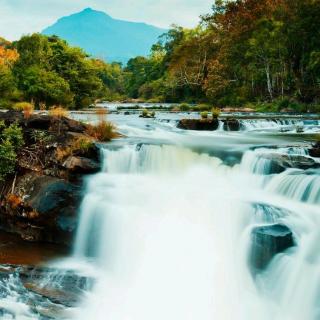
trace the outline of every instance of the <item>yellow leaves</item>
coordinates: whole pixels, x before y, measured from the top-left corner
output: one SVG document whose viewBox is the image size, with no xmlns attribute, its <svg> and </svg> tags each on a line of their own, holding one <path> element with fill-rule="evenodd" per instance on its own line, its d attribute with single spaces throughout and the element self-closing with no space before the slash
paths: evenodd
<svg viewBox="0 0 320 320">
<path fill-rule="evenodd" d="M 0 46 L 0 65 L 2 65 L 11 66 L 19 57 L 19 56 L 18 52 L 14 49 L 8 49 L 3 46 Z"/>
</svg>

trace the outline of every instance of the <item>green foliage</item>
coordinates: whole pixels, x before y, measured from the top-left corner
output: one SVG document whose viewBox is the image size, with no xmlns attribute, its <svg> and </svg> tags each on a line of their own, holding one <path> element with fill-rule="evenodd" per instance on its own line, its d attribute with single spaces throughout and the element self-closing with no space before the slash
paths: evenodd
<svg viewBox="0 0 320 320">
<path fill-rule="evenodd" d="M 206 111 L 202 111 L 200 114 L 201 118 L 203 119 L 207 119 L 208 118 L 208 114 L 210 114 Z"/>
<path fill-rule="evenodd" d="M 53 137 L 47 132 L 39 130 L 33 130 L 31 133 L 31 138 L 35 141 L 33 142 L 37 143 L 41 145 L 44 145 L 51 142 L 53 139 Z"/>
<path fill-rule="evenodd" d="M 2 131 L 0 137 L 1 141 L 7 141 L 13 145 L 16 150 L 18 150 L 24 143 L 22 129 L 16 124 L 12 124 L 8 127 L 5 127 L 3 123 L 4 122 L 0 123 L 0 130 Z"/>
<path fill-rule="evenodd" d="M 148 109 L 143 109 L 142 112 L 142 117 L 148 117 L 149 116 L 149 112 Z"/>
<path fill-rule="evenodd" d="M 175 26 L 162 36 L 157 44 L 153 46 L 150 58 L 138 57 L 129 61 L 127 69 L 127 92 L 130 97 L 149 99 L 160 97 L 165 101 L 175 102 L 180 101 L 189 101 L 194 103 L 205 101 L 221 106 L 242 107 L 249 103 L 257 104 L 257 110 L 270 111 L 277 111 L 285 109 L 292 109 L 296 111 L 318 110 L 317 105 L 320 98 L 320 39 L 318 35 L 320 16 L 320 2 L 312 0 L 296 0 L 254 1 L 250 0 L 228 1 L 215 1 L 212 13 L 202 17 L 200 25 L 193 29 L 185 29 Z M 210 111 L 211 108 L 200 105 L 196 111 Z M 161 83 L 160 87 L 154 84 Z M 285 97 L 290 97 L 289 102 Z"/>
<path fill-rule="evenodd" d="M 5 179 L 6 176 L 14 172 L 16 161 L 16 155 L 17 157 L 15 150 L 13 146 L 10 142 L 5 140 L 6 141 L 1 141 L 0 148 L 0 181 Z"/>
<path fill-rule="evenodd" d="M 87 54 L 78 48 L 71 47 L 64 41 L 55 36 L 49 37 L 38 34 L 31 34 L 33 35 L 24 36 L 13 44 L 13 46 L 17 52 L 17 60 L 13 63 L 9 65 L 3 65 L 0 58 L 0 107 L 5 107 L 10 106 L 11 102 L 24 101 L 31 101 L 38 108 L 44 105 L 50 107 L 54 105 L 62 105 L 69 108 L 82 108 L 87 107 L 99 99 L 108 99 L 123 98 L 124 94 L 124 73 L 120 65 L 115 63 L 109 64 L 97 59 L 89 59 Z M 3 44 L 0 42 L 0 49 Z"/>
<path fill-rule="evenodd" d="M 220 116 L 221 112 L 219 108 L 212 108 L 211 113 L 212 113 L 212 117 L 216 119 L 217 118 Z"/>
<path fill-rule="evenodd" d="M 130 60 L 124 68 L 118 63 L 109 64 L 97 59 L 90 59 L 81 49 L 71 47 L 64 41 L 54 36 L 48 37 L 38 34 L 23 37 L 12 46 L 19 52 L 19 58 L 14 64 L 15 56 L 11 57 L 10 63 L 0 64 L 0 107 L 8 107 L 9 103 L 26 100 L 33 101 L 37 107 L 45 103 L 49 108 L 54 104 L 60 104 L 70 108 L 83 108 L 93 104 L 98 100 L 122 100 L 126 97 L 151 102 L 173 102 L 178 104 L 184 100 L 191 104 L 208 103 L 191 108 L 196 111 L 211 111 L 211 105 L 237 107 L 253 104 L 257 110 L 278 112 L 285 109 L 303 112 L 307 111 L 319 112 L 320 90 L 320 39 L 319 35 L 320 2 L 313 0 L 282 0 L 268 1 L 246 0 L 231 1 L 219 0 L 214 3 L 212 12 L 202 17 L 202 22 L 196 27 L 189 30 L 175 25 L 153 46 L 148 57 L 139 56 Z M 0 47 L 10 45 L 5 41 L 0 41 Z"/>
<path fill-rule="evenodd" d="M 191 108 L 190 108 L 189 104 L 185 103 L 183 103 L 179 105 L 179 110 L 183 112 L 187 112 L 190 111 Z"/>
<path fill-rule="evenodd" d="M 197 110 L 201 111 L 200 112 L 204 111 L 208 111 L 209 112 L 211 108 L 209 105 L 205 104 L 201 104 L 197 106 Z"/>
<path fill-rule="evenodd" d="M 21 128 L 14 124 L 10 125 L 9 127 L 5 127 L 4 123 L 0 121 L 0 181 L 5 179 L 6 176 L 14 172 L 15 167 L 17 159 L 17 152 L 23 144 L 23 136 Z"/>
</svg>

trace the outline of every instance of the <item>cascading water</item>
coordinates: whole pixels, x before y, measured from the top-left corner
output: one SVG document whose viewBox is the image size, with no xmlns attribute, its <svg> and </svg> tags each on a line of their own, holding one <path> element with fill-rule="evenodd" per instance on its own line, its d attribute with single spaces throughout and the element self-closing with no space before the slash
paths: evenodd
<svg viewBox="0 0 320 320">
<path fill-rule="evenodd" d="M 281 193 L 271 187 L 272 180 L 264 195 L 260 177 L 243 170 L 245 164 L 231 168 L 224 165 L 221 160 L 180 147 L 163 145 L 133 145 L 114 150 L 104 150 L 104 171 L 92 178 L 88 185 L 87 194 L 83 202 L 81 220 L 76 243 L 75 254 L 77 258 L 92 257 L 97 269 L 97 283 L 92 292 L 88 294 L 74 315 L 74 319 L 101 319 L 124 320 L 165 319 L 174 320 L 215 319 L 219 320 L 282 319 L 292 320 L 317 319 L 317 286 L 310 282 L 320 283 L 319 273 L 315 270 L 320 264 L 313 242 L 320 234 L 317 206 L 300 203 L 298 198 L 285 190 Z M 288 226 L 293 230 L 297 247 L 277 256 L 266 270 L 254 278 L 251 273 L 248 263 L 252 242 L 251 231 L 255 226 L 279 222 Z M 298 304 L 299 298 L 304 310 L 290 306 L 291 301 Z M 265 202 L 266 207 L 255 208 L 249 202 L 258 203 Z M 301 289 L 293 286 L 301 278 Z M 282 180 L 275 183 L 279 187 L 286 183 Z M 307 277 L 303 270 L 310 270 L 311 274 Z M 309 295 L 303 295 L 309 289 Z"/>
<path fill-rule="evenodd" d="M 126 138 L 109 144 L 101 151 L 104 163 L 102 172 L 88 179 L 82 206 L 73 257 L 49 264 L 49 268 L 36 271 L 31 283 L 45 295 L 40 295 L 21 280 L 19 270 L 0 278 L 0 319 L 37 320 L 57 319 L 80 320 L 94 319 L 125 320 L 254 320 L 315 320 L 320 318 L 318 298 L 320 291 L 320 254 L 318 248 L 320 240 L 320 169 L 282 169 L 278 172 L 274 170 L 273 159 L 294 157 L 318 162 L 309 156 L 309 144 L 303 134 L 297 136 L 296 125 L 303 125 L 305 132 L 319 131 L 319 120 L 305 121 L 295 119 L 283 121 L 241 120 L 242 132 L 225 132 L 222 121 L 217 132 L 184 131 L 176 128 L 177 114 L 169 114 L 172 119 L 161 121 L 139 119 L 137 115 L 128 116 L 114 115 L 118 128 Z M 278 226 L 275 233 L 285 225 L 291 233 L 294 245 L 274 254 L 263 269 L 258 269 L 254 262 L 253 248 L 259 245 L 254 235 L 255 229 Z M 71 301 L 51 300 L 45 296 L 49 291 L 59 295 L 62 300 L 71 293 Z M 263 252 L 273 249 L 277 245 L 269 239 Z M 283 132 L 290 128 L 290 133 Z"/>
</svg>

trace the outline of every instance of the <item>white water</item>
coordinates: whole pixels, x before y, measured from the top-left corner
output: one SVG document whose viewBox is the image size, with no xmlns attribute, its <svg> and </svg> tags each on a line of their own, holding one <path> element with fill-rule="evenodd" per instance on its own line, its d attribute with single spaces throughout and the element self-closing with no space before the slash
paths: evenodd
<svg viewBox="0 0 320 320">
<path fill-rule="evenodd" d="M 295 120 L 289 123 L 276 122 L 271 125 L 274 135 L 266 135 L 261 132 L 269 131 L 271 121 L 242 121 L 245 132 L 223 132 L 222 127 L 216 132 L 184 132 L 168 124 L 123 117 L 118 121 L 118 127 L 128 138 L 125 143 L 121 142 L 103 151 L 104 165 L 103 171 L 89 179 L 81 210 L 80 223 L 75 244 L 74 258 L 50 266 L 57 269 L 41 282 L 42 287 L 63 284 L 65 272 L 72 270 L 82 276 L 96 279 L 94 290 L 86 290 L 78 307 L 65 310 L 63 319 L 82 320 L 164 320 L 315 320 L 320 318 L 319 308 L 320 282 L 320 211 L 320 170 L 288 170 L 280 174 L 270 175 L 270 160 L 260 157 L 265 153 L 276 153 L 307 156 L 308 152 L 304 144 L 295 141 L 292 148 L 285 147 L 289 144 L 286 134 L 278 132 L 285 126 L 290 126 L 293 133 L 299 121 Z M 251 232 L 255 226 L 282 223 L 292 229 L 297 246 L 276 256 L 265 271 L 253 276 L 248 261 L 252 245 Z M 35 296 L 25 289 L 18 277 L 0 280 L 0 319 L 42 319 L 37 311 L 43 306 L 37 304 Z M 213 155 L 216 150 L 244 152 L 241 163 L 232 168 Z M 304 124 L 305 132 L 319 131 L 319 126 Z M 254 146 L 255 151 L 245 151 Z M 2 317 L 2 309 L 7 311 Z M 141 140 L 148 144 L 140 145 Z"/>
<path fill-rule="evenodd" d="M 75 253 L 77 257 L 94 256 L 98 274 L 97 284 L 92 293 L 88 294 L 82 305 L 74 315 L 74 319 L 147 320 L 195 320 L 218 320 L 283 319 L 288 320 L 317 319 L 317 304 L 320 263 L 316 249 L 316 241 L 320 236 L 318 211 L 316 206 L 299 202 L 300 198 L 285 190 L 281 193 L 271 185 L 286 186 L 286 177 L 280 175 L 277 182 L 270 181 L 266 192 L 262 190 L 261 179 L 254 175 L 242 172 L 243 164 L 232 169 L 223 165 L 219 159 L 196 153 L 182 147 L 168 146 L 128 146 L 116 151 L 104 150 L 104 171 L 91 179 L 83 205 Z M 241 200 L 260 202 L 282 208 L 272 218 L 272 222 L 287 224 L 293 231 L 299 246 L 285 254 L 278 255 L 269 268 L 254 281 L 247 260 L 251 245 L 250 232 L 255 225 L 270 223 L 270 218 L 264 210 L 255 216 L 253 207 Z"/>
</svg>

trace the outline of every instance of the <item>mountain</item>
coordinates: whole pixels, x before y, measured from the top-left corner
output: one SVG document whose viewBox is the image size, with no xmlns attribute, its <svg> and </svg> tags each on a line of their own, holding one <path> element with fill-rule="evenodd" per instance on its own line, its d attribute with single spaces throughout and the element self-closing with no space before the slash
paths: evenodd
<svg viewBox="0 0 320 320">
<path fill-rule="evenodd" d="M 151 47 L 157 40 L 159 36 L 167 31 L 167 30 L 143 23 L 132 22 L 114 19 L 110 16 L 103 12 L 88 8 L 80 12 L 60 19 L 53 25 L 43 30 L 42 34 L 49 35 L 56 35 L 63 39 L 67 40 L 69 44 L 83 48 L 87 52 L 95 57 L 109 61 L 107 62 L 117 61 L 125 63 L 131 58 L 140 55 L 145 56 L 149 54 Z"/>
</svg>

